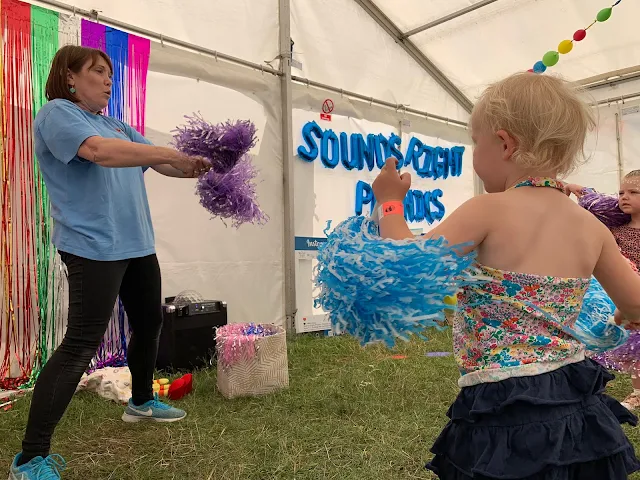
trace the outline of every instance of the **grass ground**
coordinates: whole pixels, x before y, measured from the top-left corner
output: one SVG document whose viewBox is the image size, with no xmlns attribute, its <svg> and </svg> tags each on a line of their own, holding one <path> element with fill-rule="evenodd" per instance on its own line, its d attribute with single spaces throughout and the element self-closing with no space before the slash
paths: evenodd
<svg viewBox="0 0 640 480">
<path fill-rule="evenodd" d="M 446 422 L 445 412 L 457 393 L 457 373 L 452 357 L 435 358 L 424 356 L 427 351 L 448 351 L 451 347 L 450 331 L 434 335 L 431 341 L 406 344 L 393 351 L 375 347 L 362 349 L 350 338 L 299 336 L 289 344 L 290 388 L 274 395 L 252 399 L 226 400 L 217 393 L 215 369 L 197 372 L 194 382 L 195 392 L 175 404 L 190 413 L 184 421 L 172 425 L 125 424 L 119 419 L 123 408 L 91 394 L 77 394 L 54 436 L 53 450 L 64 456 L 69 464 L 63 479 L 166 480 L 256 480 L 279 479 L 314 480 L 329 479 L 352 480 L 431 479 L 422 466 L 429 458 L 429 448 Z M 19 448 L 29 406 L 29 397 L 19 400 L 13 409 L 0 414 L 0 465 L 8 465 Z M 631 390 L 629 379 L 621 375 L 612 386 L 611 393 L 620 399 Z M 640 435 L 637 429 L 626 429 L 635 446 L 640 447 Z M 407 359 L 392 359 L 395 354 L 407 355 Z"/>
</svg>

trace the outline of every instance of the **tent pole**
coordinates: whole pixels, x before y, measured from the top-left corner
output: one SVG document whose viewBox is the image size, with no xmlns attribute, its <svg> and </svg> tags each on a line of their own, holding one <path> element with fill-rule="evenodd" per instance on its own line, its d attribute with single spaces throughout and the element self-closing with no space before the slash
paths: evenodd
<svg viewBox="0 0 640 480">
<path fill-rule="evenodd" d="M 456 18 L 458 18 L 483 7 L 492 4 L 498 0 L 482 0 L 469 6 L 428 23 L 407 32 L 402 35 L 403 38 L 407 38 L 416 34 L 445 23 Z"/>
<path fill-rule="evenodd" d="M 284 291 L 286 326 L 287 330 L 292 331 L 295 327 L 295 316 L 297 311 L 296 300 L 295 266 L 294 209 L 293 135 L 292 130 L 292 104 L 291 51 L 290 0 L 279 0 L 279 42 L 281 82 L 282 145 L 283 161 L 284 234 L 283 250 L 284 260 Z"/>
</svg>

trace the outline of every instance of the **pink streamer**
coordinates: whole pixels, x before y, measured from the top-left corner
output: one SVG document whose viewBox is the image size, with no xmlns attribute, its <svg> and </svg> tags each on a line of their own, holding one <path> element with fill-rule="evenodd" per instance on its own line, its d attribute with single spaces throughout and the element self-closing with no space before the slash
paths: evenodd
<svg viewBox="0 0 640 480">
<path fill-rule="evenodd" d="M 150 40 L 132 35 L 129 35 L 128 73 L 127 77 L 128 89 L 127 105 L 129 116 L 128 123 L 143 135 L 145 134 L 145 114 L 147 77 L 150 53 Z"/>
</svg>

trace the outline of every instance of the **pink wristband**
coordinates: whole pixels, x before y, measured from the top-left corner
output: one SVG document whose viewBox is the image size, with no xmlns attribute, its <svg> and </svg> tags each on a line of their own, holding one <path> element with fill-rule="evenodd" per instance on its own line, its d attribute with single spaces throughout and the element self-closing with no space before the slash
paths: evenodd
<svg viewBox="0 0 640 480">
<path fill-rule="evenodd" d="M 404 206 L 403 202 L 399 201 L 390 201 L 384 203 L 380 206 L 380 210 L 379 214 L 380 218 L 382 218 L 391 215 L 404 215 Z"/>
</svg>

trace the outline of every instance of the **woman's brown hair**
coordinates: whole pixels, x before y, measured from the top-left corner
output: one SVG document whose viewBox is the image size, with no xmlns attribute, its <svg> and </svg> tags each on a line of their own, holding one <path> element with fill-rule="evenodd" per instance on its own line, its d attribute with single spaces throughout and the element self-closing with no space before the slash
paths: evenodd
<svg viewBox="0 0 640 480">
<path fill-rule="evenodd" d="M 73 102 L 77 102 L 77 98 L 70 91 L 67 78 L 68 72 L 79 73 L 90 59 L 92 68 L 101 56 L 108 65 L 112 72 L 113 70 L 112 63 L 108 55 L 100 50 L 96 49 L 72 45 L 67 45 L 58 50 L 54 57 L 47 81 L 45 90 L 46 98 L 50 101 L 56 99 L 65 99 Z"/>
</svg>

